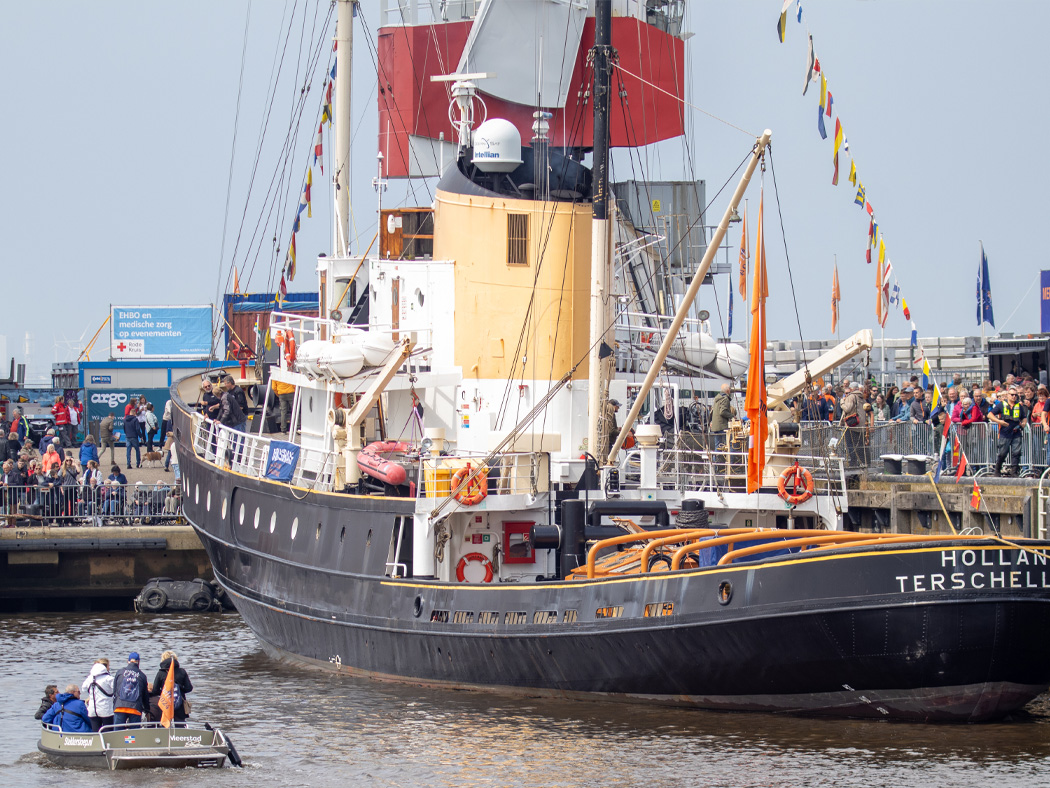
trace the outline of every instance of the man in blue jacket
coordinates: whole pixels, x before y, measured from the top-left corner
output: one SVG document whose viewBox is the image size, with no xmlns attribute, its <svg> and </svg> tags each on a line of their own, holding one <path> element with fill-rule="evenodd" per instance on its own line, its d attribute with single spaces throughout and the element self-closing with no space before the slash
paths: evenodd
<svg viewBox="0 0 1050 788">
<path fill-rule="evenodd" d="M 139 668 L 140 655 L 136 652 L 130 652 L 127 666 L 114 674 L 114 724 L 118 726 L 136 724 L 147 720 L 149 708 L 149 688 L 146 676 Z"/>
<path fill-rule="evenodd" d="M 85 703 L 79 699 L 80 687 L 75 684 L 70 684 L 64 693 L 58 694 L 54 705 L 43 715 L 42 723 L 56 725 L 64 732 L 82 732 L 91 733 L 93 730 Z"/>
</svg>

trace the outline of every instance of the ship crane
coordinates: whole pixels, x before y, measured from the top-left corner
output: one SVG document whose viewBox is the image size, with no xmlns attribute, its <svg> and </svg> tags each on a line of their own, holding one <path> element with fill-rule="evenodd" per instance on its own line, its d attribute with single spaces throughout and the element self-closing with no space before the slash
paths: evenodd
<svg viewBox="0 0 1050 788">
<path fill-rule="evenodd" d="M 814 377 L 819 377 L 861 353 L 870 350 L 873 346 L 873 335 L 871 329 L 863 329 L 819 356 L 812 362 L 807 362 L 803 368 L 782 379 L 767 386 L 767 410 L 783 410 L 785 401 L 804 390 L 811 382 Z"/>
</svg>

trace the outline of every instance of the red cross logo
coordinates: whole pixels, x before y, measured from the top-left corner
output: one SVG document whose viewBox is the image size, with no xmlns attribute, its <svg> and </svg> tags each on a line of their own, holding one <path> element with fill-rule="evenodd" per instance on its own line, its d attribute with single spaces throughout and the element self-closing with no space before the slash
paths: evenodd
<svg viewBox="0 0 1050 788">
<path fill-rule="evenodd" d="M 127 346 L 122 342 L 120 342 L 117 346 L 118 351 L 123 352 L 127 349 Z"/>
</svg>

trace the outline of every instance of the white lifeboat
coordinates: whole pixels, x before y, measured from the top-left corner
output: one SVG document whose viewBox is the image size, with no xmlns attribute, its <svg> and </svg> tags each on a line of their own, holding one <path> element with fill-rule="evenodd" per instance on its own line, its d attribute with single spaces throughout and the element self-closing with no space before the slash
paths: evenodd
<svg viewBox="0 0 1050 788">
<path fill-rule="evenodd" d="M 741 345 L 734 343 L 726 343 L 719 346 L 713 363 L 715 371 L 722 376 L 730 378 L 736 378 L 746 373 L 748 368 L 750 359 L 747 350 Z"/>
<path fill-rule="evenodd" d="M 297 353 L 296 366 L 299 371 L 313 377 L 325 377 L 348 378 L 358 374 L 364 365 L 364 357 L 359 342 L 345 341 L 331 342 L 323 340 L 308 340 L 300 345 Z"/>
<path fill-rule="evenodd" d="M 703 331 L 697 332 L 682 332 L 671 346 L 670 355 L 695 367 L 704 367 L 711 363 L 715 358 L 718 351 L 718 344 L 710 334 Z"/>
</svg>

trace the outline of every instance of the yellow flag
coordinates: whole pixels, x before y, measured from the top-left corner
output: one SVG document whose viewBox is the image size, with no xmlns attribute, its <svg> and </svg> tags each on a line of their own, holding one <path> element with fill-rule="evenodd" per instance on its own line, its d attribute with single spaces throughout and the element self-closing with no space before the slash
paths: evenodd
<svg viewBox="0 0 1050 788">
<path fill-rule="evenodd" d="M 940 398 L 939 389 L 938 385 L 934 384 L 934 385 L 931 403 L 931 411 L 937 407 Z"/>
<path fill-rule="evenodd" d="M 932 372 L 927 359 L 923 359 L 923 374 L 928 377 L 932 378 Z"/>
<path fill-rule="evenodd" d="M 308 168 L 307 181 L 307 186 L 305 192 L 307 207 L 308 218 L 312 217 L 312 201 L 311 197 L 312 189 L 312 168 Z"/>
<path fill-rule="evenodd" d="M 855 162 L 851 161 L 851 168 L 849 176 L 849 181 L 855 186 L 857 185 L 856 181 L 857 177 Z"/>
<path fill-rule="evenodd" d="M 879 244 L 879 248 L 878 261 L 880 264 L 884 262 L 885 258 L 885 247 L 884 240 L 880 238 Z"/>
</svg>

